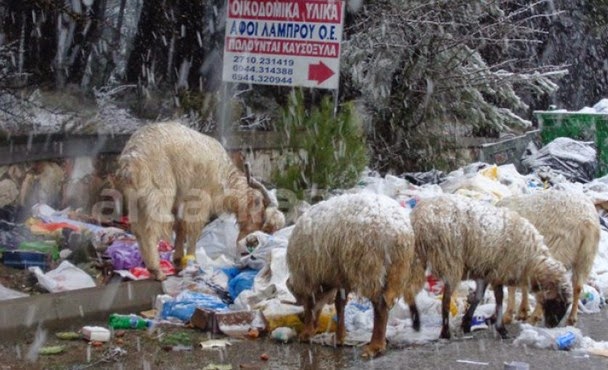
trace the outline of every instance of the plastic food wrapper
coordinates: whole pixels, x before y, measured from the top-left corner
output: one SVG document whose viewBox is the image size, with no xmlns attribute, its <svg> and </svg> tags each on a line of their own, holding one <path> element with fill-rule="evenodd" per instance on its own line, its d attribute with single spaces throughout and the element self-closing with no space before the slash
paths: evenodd
<svg viewBox="0 0 608 370">
<path fill-rule="evenodd" d="M 30 267 L 29 270 L 34 273 L 42 287 L 52 293 L 87 288 L 94 287 L 96 286 L 95 282 L 91 276 L 79 268 L 75 266 L 68 261 L 64 261 L 55 269 L 50 271 L 45 274 L 39 267 Z"/>
</svg>

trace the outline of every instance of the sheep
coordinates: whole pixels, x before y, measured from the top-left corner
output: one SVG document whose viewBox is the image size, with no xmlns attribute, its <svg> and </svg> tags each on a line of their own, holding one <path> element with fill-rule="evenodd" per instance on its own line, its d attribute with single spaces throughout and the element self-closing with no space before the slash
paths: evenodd
<svg viewBox="0 0 608 370">
<path fill-rule="evenodd" d="M 593 203 L 583 193 L 550 190 L 523 195 L 508 197 L 497 203 L 497 206 L 506 207 L 516 212 L 532 223 L 544 238 L 545 243 L 549 249 L 553 257 L 563 263 L 567 269 L 572 269 L 573 304 L 567 321 L 567 325 L 575 325 L 577 321 L 578 303 L 583 286 L 587 279 L 591 270 L 599 247 L 600 233 L 600 226 L 599 217 Z M 515 287 L 509 287 L 506 312 L 504 317 L 505 323 L 511 323 L 515 310 Z M 528 317 L 528 295 L 527 288 L 524 284 L 522 288 L 522 300 L 517 318 L 525 321 Z M 530 318 L 531 322 L 537 323 L 542 317 L 542 308 L 537 304 Z"/>
<path fill-rule="evenodd" d="M 175 243 L 174 261 L 179 262 L 183 256 L 183 245 L 187 243 L 187 253 L 192 256 L 195 252 L 195 244 L 204 226 L 210 219 L 224 212 L 235 213 L 240 230 L 239 239 L 253 231 L 260 230 L 271 233 L 284 226 L 284 217 L 262 184 L 251 177 L 247 166 L 245 175 L 237 169 L 226 151 L 218 141 L 213 138 L 188 128 L 177 122 L 165 122 L 147 125 L 137 130 L 128 140 L 118 160 L 117 181 L 126 199 L 131 229 L 137 238 L 145 265 L 157 280 L 164 280 L 166 276 L 160 269 L 157 245 L 160 239 L 169 240 L 173 228 L 175 232 Z"/>
<path fill-rule="evenodd" d="M 475 279 L 477 284 L 475 296 L 469 296 L 470 304 L 462 319 L 462 328 L 465 333 L 470 332 L 472 317 L 488 283 L 493 286 L 496 302 L 496 331 L 504 338 L 509 337 L 502 318 L 503 285 L 530 284 L 532 292 L 540 292 L 541 302 L 545 310 L 547 326 L 555 327 L 566 313 L 571 295 L 571 289 L 566 276 L 566 270 L 562 263 L 552 257 L 543 242 L 543 238 L 529 222 L 513 211 L 503 208 L 495 207 L 487 203 L 453 194 L 447 194 L 421 200 L 412 211 L 411 220 L 415 236 L 415 247 L 418 258 L 428 264 L 433 274 L 444 281 L 444 292 L 442 300 L 442 327 L 440 338 L 450 339 L 449 318 L 449 306 L 452 293 L 462 279 Z"/>
<path fill-rule="evenodd" d="M 304 306 L 304 327 L 299 336 L 300 340 L 306 341 L 315 333 L 320 312 L 324 305 L 334 300 L 338 319 L 336 342 L 343 345 L 345 337 L 344 309 L 349 292 L 354 292 L 363 297 L 369 298 L 373 305 L 374 313 L 374 322 L 371 340 L 363 349 L 363 357 L 374 357 L 384 352 L 386 348 L 385 338 L 388 314 L 396 299 L 403 295 L 410 308 L 414 330 L 420 330 L 420 320 L 415 301 L 416 294 L 424 285 L 424 268 L 414 260 L 414 237 L 408 215 L 396 201 L 383 195 L 357 193 L 341 195 L 315 205 L 300 217 L 294 227 L 287 246 L 286 259 L 290 275 L 286 284 L 298 303 Z"/>
</svg>

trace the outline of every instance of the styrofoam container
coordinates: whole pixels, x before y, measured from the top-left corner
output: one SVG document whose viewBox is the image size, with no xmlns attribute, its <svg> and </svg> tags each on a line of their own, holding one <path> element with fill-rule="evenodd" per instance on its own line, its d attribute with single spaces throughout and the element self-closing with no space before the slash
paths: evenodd
<svg viewBox="0 0 608 370">
<path fill-rule="evenodd" d="M 96 326 L 84 326 L 82 329 L 82 333 L 84 338 L 90 341 L 99 342 L 105 342 L 109 341 L 110 337 L 110 332 L 107 328 Z"/>
</svg>

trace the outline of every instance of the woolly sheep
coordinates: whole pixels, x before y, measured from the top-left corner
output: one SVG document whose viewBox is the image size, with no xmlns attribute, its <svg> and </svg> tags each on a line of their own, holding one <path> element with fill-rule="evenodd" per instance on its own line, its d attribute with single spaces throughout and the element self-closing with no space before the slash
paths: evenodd
<svg viewBox="0 0 608 370">
<path fill-rule="evenodd" d="M 578 302 L 584 284 L 588 277 L 598 250 L 600 237 L 600 228 L 599 217 L 593 203 L 583 193 L 550 190 L 506 198 L 496 204 L 515 211 L 532 223 L 544 238 L 545 243 L 549 249 L 553 257 L 563 263 L 566 268 L 572 270 L 573 303 L 571 311 L 567 321 L 567 325 L 573 325 L 577 322 Z M 515 309 L 515 287 L 509 287 L 505 323 L 511 322 Z M 526 321 L 528 313 L 528 293 L 526 285 L 522 287 L 522 300 L 517 318 Z M 542 317 L 542 310 L 540 305 L 536 305 L 531 317 L 531 322 L 538 322 Z"/>
<path fill-rule="evenodd" d="M 465 333 L 470 331 L 472 316 L 488 284 L 492 284 L 496 300 L 496 329 L 503 338 L 508 337 L 502 318 L 503 285 L 530 284 L 532 292 L 541 292 L 541 304 L 544 306 L 547 326 L 556 326 L 565 314 L 571 297 L 571 288 L 566 277 L 566 270 L 562 264 L 551 256 L 538 231 L 526 220 L 514 212 L 504 208 L 498 208 L 486 203 L 452 194 L 447 194 L 421 200 L 412 211 L 411 220 L 416 240 L 416 252 L 419 258 L 429 265 L 433 274 L 444 281 L 444 292 L 442 300 L 442 322 L 441 338 L 450 339 L 449 320 L 449 308 L 451 296 L 461 279 L 474 279 L 477 283 L 476 294 L 470 298 L 470 305 L 463 318 L 462 327 Z"/>
<path fill-rule="evenodd" d="M 225 150 L 217 140 L 186 127 L 176 122 L 166 122 L 146 125 L 135 132 L 128 141 L 118 161 L 117 181 L 128 201 L 128 211 L 132 229 L 138 241 L 146 267 L 154 274 L 157 280 L 164 280 L 165 274 L 160 270 L 159 257 L 156 247 L 160 239 L 169 240 L 173 228 L 175 232 L 175 247 L 174 260 L 179 261 L 183 255 L 183 244 L 187 243 L 189 255 L 195 254 L 195 244 L 204 226 L 210 218 L 225 212 L 234 213 L 240 228 L 239 239 L 253 231 L 262 229 L 270 234 L 284 226 L 284 217 L 270 197 L 267 190 L 256 180 L 238 170 Z"/>
<path fill-rule="evenodd" d="M 360 296 L 370 298 L 374 309 L 374 323 L 371 341 L 363 350 L 363 357 L 375 357 L 386 350 L 385 338 L 388 313 L 397 298 L 404 294 L 411 311 L 414 329 L 419 331 L 420 321 L 414 298 L 424 283 L 424 268 L 414 260 L 414 237 L 408 215 L 398 203 L 389 197 L 369 193 L 365 194 L 347 194 L 335 197 L 313 206 L 296 222 L 288 244 L 286 260 L 290 273 L 287 285 L 299 304 L 304 305 L 304 328 L 300 334 L 300 340 L 307 340 L 315 333 L 319 314 L 324 305 L 334 300 L 338 317 L 337 343 L 343 344 L 345 337 L 344 309 L 349 292 L 354 292 Z"/>
</svg>

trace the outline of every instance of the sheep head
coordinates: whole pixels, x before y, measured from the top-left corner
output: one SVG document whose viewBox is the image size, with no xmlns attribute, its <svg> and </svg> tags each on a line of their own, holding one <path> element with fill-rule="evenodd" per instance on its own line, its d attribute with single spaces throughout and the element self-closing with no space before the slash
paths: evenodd
<svg viewBox="0 0 608 370">
<path fill-rule="evenodd" d="M 566 314 L 571 302 L 572 295 L 572 291 L 569 285 L 565 284 L 562 284 L 558 287 L 545 287 L 550 289 L 546 289 L 541 295 L 542 302 L 540 302 L 543 308 L 546 326 L 550 328 L 555 327 L 558 325 Z"/>
<path fill-rule="evenodd" d="M 237 213 L 237 219 L 240 229 L 238 240 L 240 240 L 252 232 L 259 230 L 269 234 L 273 233 L 283 227 L 285 223 L 285 218 L 282 212 L 278 208 L 278 204 L 270 195 L 268 191 L 263 184 L 251 176 L 249 163 L 245 163 L 245 174 L 248 186 L 246 196 L 243 200 L 247 203 L 240 205 L 245 209 L 240 209 Z"/>
</svg>

